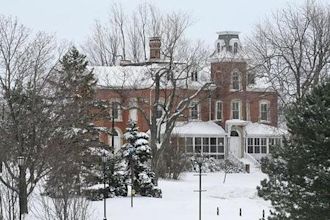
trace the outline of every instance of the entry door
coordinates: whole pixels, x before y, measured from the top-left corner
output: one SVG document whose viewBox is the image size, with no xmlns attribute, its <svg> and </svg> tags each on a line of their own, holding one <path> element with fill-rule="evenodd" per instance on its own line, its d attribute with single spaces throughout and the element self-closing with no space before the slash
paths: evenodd
<svg viewBox="0 0 330 220">
<path fill-rule="evenodd" d="M 231 132 L 230 143 L 230 150 L 232 154 L 239 158 L 241 158 L 241 138 L 238 133 L 237 131 L 233 131 Z"/>
</svg>

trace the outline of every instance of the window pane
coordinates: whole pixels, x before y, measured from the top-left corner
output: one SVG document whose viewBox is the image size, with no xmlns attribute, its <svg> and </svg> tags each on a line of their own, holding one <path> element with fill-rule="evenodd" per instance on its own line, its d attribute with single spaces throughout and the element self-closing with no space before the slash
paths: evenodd
<svg viewBox="0 0 330 220">
<path fill-rule="evenodd" d="M 216 145 L 216 138 L 210 138 L 211 145 Z"/>
<path fill-rule="evenodd" d="M 216 104 L 216 118 L 217 120 L 221 120 L 222 118 L 222 102 L 218 101 Z"/>
<path fill-rule="evenodd" d="M 254 150 L 255 148 L 255 153 L 260 153 L 260 146 L 255 146 L 255 147 Z"/>
<path fill-rule="evenodd" d="M 187 137 L 186 140 L 186 144 L 189 145 L 193 145 L 193 139 L 191 137 Z"/>
<path fill-rule="evenodd" d="M 255 140 L 254 143 L 255 145 L 259 145 L 260 143 L 260 139 L 258 138 L 253 139 Z"/>
<path fill-rule="evenodd" d="M 253 153 L 253 146 L 248 146 L 248 153 Z"/>
<path fill-rule="evenodd" d="M 187 147 L 186 145 L 186 152 L 189 153 L 193 153 L 193 146 L 192 145 L 188 145 Z"/>
<path fill-rule="evenodd" d="M 218 153 L 224 153 L 224 146 L 218 146 Z"/>
<path fill-rule="evenodd" d="M 195 140 L 195 153 L 201 153 L 201 138 L 200 137 L 196 137 Z"/>
<path fill-rule="evenodd" d="M 203 152 L 205 153 L 209 153 L 209 146 L 207 145 L 203 145 Z"/>
<path fill-rule="evenodd" d="M 201 143 L 201 138 L 198 137 L 198 139 L 196 136 L 195 141 L 195 145 L 199 145 L 200 147 Z"/>
<path fill-rule="evenodd" d="M 218 138 L 218 145 L 222 145 L 223 147 L 224 143 L 224 138 Z"/>
<path fill-rule="evenodd" d="M 267 147 L 266 146 L 262 146 L 261 149 L 261 153 L 262 153 L 266 154 L 267 152 Z"/>
<path fill-rule="evenodd" d="M 212 153 L 216 153 L 216 149 L 217 151 L 216 146 L 211 146 L 211 151 Z"/>
<path fill-rule="evenodd" d="M 209 138 L 203 138 L 203 145 L 209 145 Z"/>
</svg>

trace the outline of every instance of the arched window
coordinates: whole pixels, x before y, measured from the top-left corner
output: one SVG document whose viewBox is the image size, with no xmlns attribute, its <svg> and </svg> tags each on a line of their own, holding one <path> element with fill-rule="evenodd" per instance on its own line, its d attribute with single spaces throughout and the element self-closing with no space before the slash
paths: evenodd
<svg viewBox="0 0 330 220">
<path fill-rule="evenodd" d="M 235 90 L 240 90 L 240 76 L 239 72 L 235 71 L 232 73 L 231 88 Z"/>
<path fill-rule="evenodd" d="M 111 148 L 112 146 L 115 148 L 113 148 L 116 153 L 120 148 L 121 146 L 121 133 L 119 129 L 115 128 L 112 132 L 113 133 L 108 136 L 108 143 Z M 111 129 L 110 130 L 111 132 Z"/>
<path fill-rule="evenodd" d="M 230 136 L 234 137 L 238 137 L 239 135 L 237 131 L 233 130 L 232 130 L 230 134 Z"/>
<path fill-rule="evenodd" d="M 236 41 L 234 44 L 234 51 L 233 51 L 235 55 L 238 51 L 238 43 Z"/>
</svg>

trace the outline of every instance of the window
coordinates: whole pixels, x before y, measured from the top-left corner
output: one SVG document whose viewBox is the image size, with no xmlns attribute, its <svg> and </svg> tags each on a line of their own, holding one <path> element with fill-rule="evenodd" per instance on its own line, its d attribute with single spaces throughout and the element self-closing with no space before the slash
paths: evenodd
<svg viewBox="0 0 330 220">
<path fill-rule="evenodd" d="M 248 138 L 248 153 L 253 153 L 253 138 Z"/>
<path fill-rule="evenodd" d="M 234 44 L 234 53 L 235 55 L 238 51 L 238 43 L 236 41 Z"/>
<path fill-rule="evenodd" d="M 200 137 L 196 137 L 195 140 L 195 153 L 201 153 L 201 146 L 202 142 L 201 144 L 201 138 Z"/>
<path fill-rule="evenodd" d="M 187 137 L 186 140 L 186 153 L 190 154 L 188 153 L 194 153 L 193 142 L 193 138 L 189 137 Z"/>
<path fill-rule="evenodd" d="M 108 143 L 110 147 L 113 147 L 113 150 L 116 152 L 120 149 L 121 145 L 121 133 L 119 129 L 115 128 L 114 130 L 111 130 L 112 134 L 108 135 Z"/>
<path fill-rule="evenodd" d="M 231 88 L 234 90 L 240 90 L 240 76 L 239 72 L 235 71 L 232 73 L 232 81 Z"/>
<path fill-rule="evenodd" d="M 195 119 L 199 119 L 199 103 L 197 102 L 192 102 L 190 106 L 191 106 L 190 109 L 190 119 L 197 120 Z"/>
<path fill-rule="evenodd" d="M 261 149 L 261 153 L 266 154 L 267 152 L 267 139 L 265 138 L 261 138 L 260 141 Z"/>
<path fill-rule="evenodd" d="M 263 153 L 261 154 L 266 154 L 268 153 L 267 138 L 248 138 L 247 143 L 247 152 L 251 154 L 258 154 Z M 271 141 L 268 142 L 271 143 Z"/>
<path fill-rule="evenodd" d="M 160 119 L 163 113 L 163 109 L 160 103 L 159 105 L 158 103 L 157 108 L 156 116 L 157 120 L 159 117 Z"/>
<path fill-rule="evenodd" d="M 118 102 L 112 102 L 111 107 L 111 118 L 112 116 L 115 120 L 119 120 L 123 119 L 121 117 L 121 112 L 120 103 Z"/>
<path fill-rule="evenodd" d="M 203 153 L 209 153 L 210 152 L 209 139 L 210 138 L 203 138 Z"/>
<path fill-rule="evenodd" d="M 279 146 L 281 143 L 281 138 L 275 137 L 273 138 L 269 138 L 269 146 Z"/>
<path fill-rule="evenodd" d="M 219 138 L 215 137 L 186 137 L 186 142 L 185 140 L 186 146 L 186 153 L 189 155 L 198 154 L 203 153 L 203 156 L 208 157 L 212 157 L 216 159 L 224 159 L 225 151 L 224 142 L 224 138 L 222 137 Z"/>
<path fill-rule="evenodd" d="M 198 81 L 198 75 L 197 71 L 193 71 L 192 73 L 191 71 L 191 81 Z"/>
<path fill-rule="evenodd" d="M 261 121 L 265 121 L 268 122 L 269 120 L 269 101 L 261 101 L 260 104 L 260 119 Z"/>
<path fill-rule="evenodd" d="M 216 153 L 217 151 L 216 142 L 216 138 L 210 138 L 210 141 L 211 153 Z"/>
<path fill-rule="evenodd" d="M 215 115 L 215 120 L 221 121 L 223 116 L 223 106 L 222 101 L 218 101 L 216 102 Z"/>
<path fill-rule="evenodd" d="M 232 104 L 231 110 L 232 108 L 232 119 L 240 119 L 240 101 L 232 101 L 231 106 Z"/>
<path fill-rule="evenodd" d="M 129 108 L 130 106 L 129 113 L 129 119 L 134 121 L 138 121 L 137 110 L 137 99 L 135 98 L 131 98 L 129 102 Z"/>
<path fill-rule="evenodd" d="M 255 138 L 254 141 L 254 153 L 260 153 L 260 139 L 259 138 Z"/>
</svg>

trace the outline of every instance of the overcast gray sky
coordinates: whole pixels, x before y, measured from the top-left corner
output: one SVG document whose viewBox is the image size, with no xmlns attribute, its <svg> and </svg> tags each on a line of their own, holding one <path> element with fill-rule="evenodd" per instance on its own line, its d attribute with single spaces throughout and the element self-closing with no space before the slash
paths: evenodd
<svg viewBox="0 0 330 220">
<path fill-rule="evenodd" d="M 34 30 L 42 30 L 48 32 L 55 33 L 58 38 L 63 38 L 78 43 L 82 43 L 90 31 L 95 19 L 97 19 L 105 21 L 111 4 L 115 0 L 0 0 L 0 14 L 16 16 L 20 22 Z M 148 0 L 162 10 L 168 11 L 175 10 L 179 10 L 184 11 L 190 14 L 194 20 L 194 24 L 188 31 L 189 36 L 193 39 L 200 39 L 202 40 L 211 45 L 216 38 L 215 32 L 227 30 L 240 31 L 244 37 L 249 34 L 255 24 L 274 10 L 285 7 L 288 2 L 296 4 L 303 4 L 306 0 L 152 0 Z M 134 9 L 137 5 L 145 0 L 118 0 L 115 2 L 120 2 L 127 11 Z M 319 0 L 326 3 L 329 0 Z"/>
</svg>

